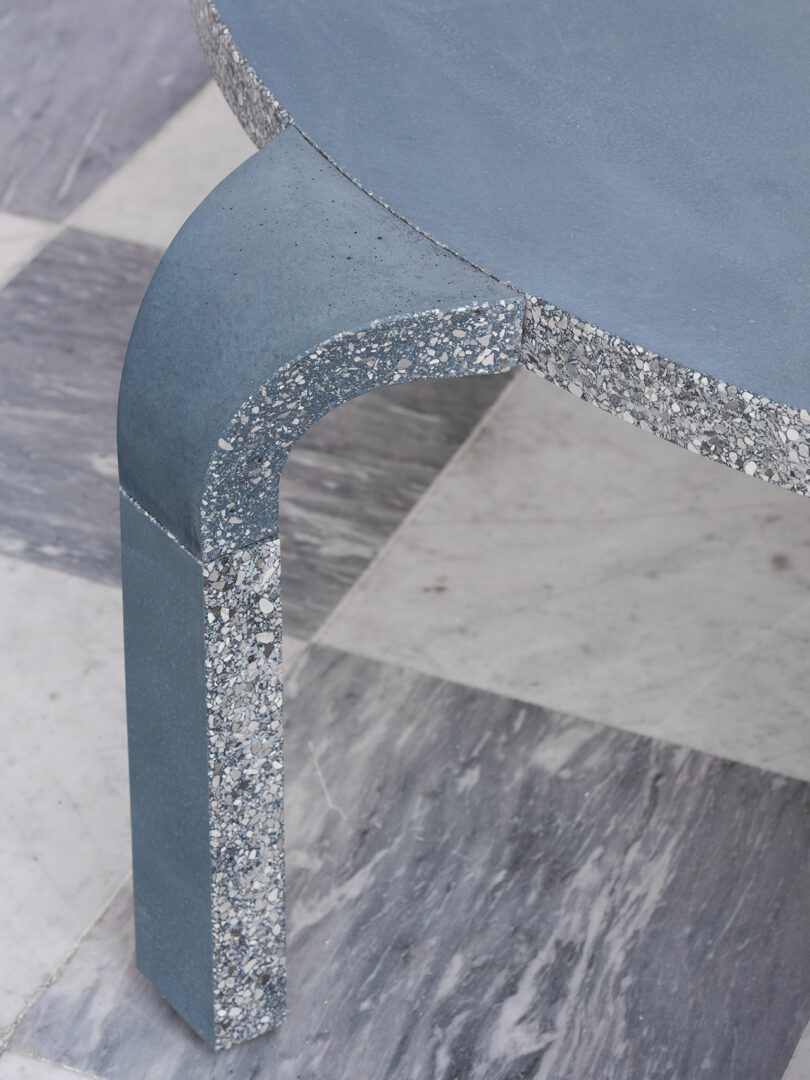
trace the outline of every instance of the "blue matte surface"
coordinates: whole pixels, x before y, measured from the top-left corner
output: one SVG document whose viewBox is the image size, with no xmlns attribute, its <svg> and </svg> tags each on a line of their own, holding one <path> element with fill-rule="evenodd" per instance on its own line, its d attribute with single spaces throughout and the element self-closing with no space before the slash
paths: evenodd
<svg viewBox="0 0 810 1080">
<path fill-rule="evenodd" d="M 796 406 L 810 406 L 810 6 L 803 0 L 724 0 L 666 0 L 497 0 L 217 0 L 216 7 L 246 57 L 302 130 L 353 176 L 421 228 L 495 274 L 603 328 L 689 367 Z"/>
<path fill-rule="evenodd" d="M 211 871 L 208 800 L 208 737 L 205 692 L 203 583 L 201 567 L 155 523 L 122 496 L 121 517 L 128 734 L 135 901 L 136 948 L 138 967 L 186 1020 L 211 1045 L 214 1039 L 211 909 Z"/>
<path fill-rule="evenodd" d="M 188 220 L 161 261 L 136 319 L 122 376 L 118 415 L 119 468 L 122 487 L 196 554 L 200 553 L 200 504 L 206 470 L 219 438 L 242 403 L 276 372 L 333 335 L 398 315 L 513 298 L 515 294 L 438 247 L 376 204 L 335 169 L 293 129 L 288 129 L 223 181 Z"/>
</svg>

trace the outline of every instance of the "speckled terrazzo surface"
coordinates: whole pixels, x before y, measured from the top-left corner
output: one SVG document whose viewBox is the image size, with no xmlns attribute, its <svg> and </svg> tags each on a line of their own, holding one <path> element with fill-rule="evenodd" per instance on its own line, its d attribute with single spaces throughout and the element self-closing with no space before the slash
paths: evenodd
<svg viewBox="0 0 810 1080">
<path fill-rule="evenodd" d="M 281 660 L 281 626 L 279 544 L 276 538 L 210 562 L 203 571 L 206 618 L 206 679 L 208 720 L 212 889 L 214 1012 L 217 1042 L 222 1046 L 233 1045 L 280 1022 L 284 1015 L 285 971 L 284 855 Z"/>
<path fill-rule="evenodd" d="M 375 612 L 380 660 L 368 667 L 346 611 L 334 624 L 328 664 L 302 656 L 302 678 L 288 671 L 287 837 L 292 999 L 301 1005 L 274 1034 L 217 1055 L 206 1051 L 133 965 L 131 888 L 118 889 L 129 863 L 120 643 L 118 579 L 111 418 L 123 344 L 155 254 L 123 225 L 136 212 L 148 221 L 167 201 L 185 217 L 199 197 L 166 153 L 127 163 L 121 222 L 91 213 L 17 275 L 4 309 L 6 377 L 0 463 L 9 491 L 0 516 L 2 590 L 14 620 L 2 621 L 3 757 L 0 790 L 0 1077 L 4 1080 L 65 1080 L 78 1074 L 106 1080 L 173 1080 L 314 1075 L 408 1075 L 428 1063 L 437 1077 L 569 1069 L 600 1080 L 645 1080 L 648 1061 L 660 1072 L 697 1059 L 710 1080 L 778 1078 L 809 1008 L 799 978 L 765 977 L 788 946 L 803 965 L 807 910 L 793 901 L 803 833 L 792 807 L 802 784 L 719 761 L 743 753 L 747 761 L 808 779 L 807 708 L 807 503 L 642 435 L 527 374 L 513 399 L 522 409 L 488 414 L 471 447 L 458 449 L 510 376 L 402 384 L 362 396 L 330 413 L 299 442 L 284 471 L 281 500 L 285 631 L 285 664 L 305 645 L 388 537 L 388 555 L 415 568 L 386 585 L 386 559 L 364 578 L 362 610 Z M 531 742 L 550 772 L 541 785 L 520 735 L 478 748 L 477 763 L 453 765 L 468 728 L 494 730 L 525 691 L 507 661 L 513 639 L 539 706 L 546 705 L 541 617 L 552 625 L 556 717 L 575 730 L 605 696 L 614 710 L 588 727 L 593 766 L 551 782 L 562 758 L 554 739 Z M 639 836 L 672 882 L 643 935 L 609 869 L 635 794 L 646 813 L 645 777 L 661 775 L 658 804 Z M 524 977 L 563 909 L 565 929 L 585 923 L 601 896 L 609 950 L 576 931 L 591 964 L 589 986 L 611 985 L 611 1008 L 627 1020 L 605 1032 L 578 1019 L 600 1013 L 577 976 L 582 955 L 561 935 L 550 982 Z M 216 182 L 206 163 L 229 139 L 208 93 L 177 117 L 180 149 L 194 174 Z M 641 712 L 650 722 L 649 758 L 611 788 L 625 734 Z M 407 644 L 431 651 L 433 668 L 455 647 L 473 665 L 425 682 L 395 664 L 415 665 Z M 428 488 L 446 516 L 429 531 L 391 535 Z M 450 879 L 456 882 L 439 913 L 441 943 L 405 932 Z M 468 830 L 493 788 L 500 808 L 521 797 L 521 810 Z M 144 47 L 143 24 L 134 10 L 119 20 L 128 56 Z M 39 241 L 38 222 L 0 213 L 0 265 L 6 224 Z M 688 934 L 712 967 L 670 960 Z M 492 892 L 489 881 L 505 850 L 515 888 Z M 90 63 L 81 77 L 100 81 L 85 117 L 105 99 L 105 65 Z M 41 186 L 62 184 L 64 155 L 42 160 Z M 528 883 L 547 864 L 560 891 L 535 897 Z M 429 1011 L 402 1008 L 402 985 L 423 987 Z M 666 739 L 706 747 L 687 770 Z M 423 822 L 439 818 L 448 842 L 426 850 Z M 86 131 L 79 120 L 60 134 L 72 161 Z M 417 597 L 424 636 L 413 638 L 406 586 Z M 24 5 L 14 28 L 22 31 L 47 5 Z M 686 696 L 687 729 L 665 711 Z M 367 793 L 359 822 L 354 815 L 355 776 Z M 480 663 L 494 695 L 448 683 L 481 683 Z M 645 995 L 644 1022 L 632 1012 L 633 995 Z M 140 124 L 137 86 L 130 85 L 130 111 Z M 589 858 L 600 846 L 604 879 Z M 431 625 L 438 604 L 446 622 Z"/>
<path fill-rule="evenodd" d="M 324 343 L 312 353 L 298 360 L 245 402 L 219 440 L 207 472 L 201 508 L 203 554 L 232 552 L 278 533 L 278 490 L 283 465 L 292 448 L 307 429 L 331 409 L 369 390 L 406 381 L 506 372 L 516 363 L 523 305 L 505 300 L 492 306 L 485 302 L 472 308 L 443 312 L 434 310 L 411 317 L 399 317 Z"/>
<path fill-rule="evenodd" d="M 576 396 L 652 433 L 725 465 L 802 494 L 810 494 L 810 412 L 781 404 L 680 366 L 573 317 L 534 297 L 527 300 L 520 360 L 528 369 L 539 373 Z"/>
<path fill-rule="evenodd" d="M 290 123 L 290 118 L 236 47 L 227 28 L 219 18 L 215 8 L 204 0 L 191 0 L 191 10 L 205 57 L 212 68 L 216 68 L 220 85 L 229 105 L 242 119 L 243 126 L 257 146 L 261 146 Z"/>
<path fill-rule="evenodd" d="M 212 883 L 214 1042 L 220 1049 L 236 1044 L 278 1025 L 285 1015 L 284 844 L 282 774 L 281 604 L 278 529 L 278 486 L 283 465 L 296 440 L 327 411 L 372 388 L 413 380 L 506 371 L 516 362 L 522 312 L 520 304 L 503 300 L 498 304 L 398 318 L 337 338 L 283 371 L 243 404 L 219 442 L 209 469 L 201 509 L 203 559 L 213 559 L 204 567 L 205 643 Z M 133 763 L 133 785 L 140 775 Z"/>
</svg>

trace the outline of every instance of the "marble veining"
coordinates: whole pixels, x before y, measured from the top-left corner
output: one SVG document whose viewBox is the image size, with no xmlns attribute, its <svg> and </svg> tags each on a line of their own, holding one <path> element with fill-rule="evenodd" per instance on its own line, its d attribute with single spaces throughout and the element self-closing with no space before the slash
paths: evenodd
<svg viewBox="0 0 810 1080">
<path fill-rule="evenodd" d="M 288 882 L 289 1017 L 271 1034 L 218 1055 L 204 1047 L 133 967 L 129 889 L 125 891 L 18 1029 L 13 1044 L 112 1080 L 220 1080 L 249 1076 L 262 1080 L 388 1078 L 586 1080 L 755 1080 L 782 1075 L 810 1010 L 810 939 L 808 917 L 810 814 L 806 784 L 328 648 L 309 646 L 288 680 L 286 827 Z"/>
<path fill-rule="evenodd" d="M 810 1074 L 810 1024 L 803 1032 L 782 1080 L 805 1080 Z"/>
<path fill-rule="evenodd" d="M 383 319 L 325 340 L 311 354 L 276 363 L 272 379 L 244 400 L 225 430 L 203 431 L 198 472 L 185 473 L 188 440 L 163 459 L 177 465 L 174 496 L 155 503 L 167 521 L 189 489 L 196 492 L 190 509 L 183 505 L 179 535 L 201 555 L 205 589 L 206 725 L 209 738 L 208 783 L 213 926 L 214 1046 L 230 1046 L 278 1024 L 284 1009 L 283 823 L 281 774 L 280 598 L 278 564 L 278 485 L 284 461 L 300 435 L 327 411 L 371 388 L 409 380 L 508 370 L 517 360 L 576 394 L 661 436 L 764 479 L 807 494 L 810 414 L 788 409 L 678 366 L 572 317 L 537 298 L 519 295 L 497 303 Z M 197 0 L 194 10 L 204 48 L 231 104 L 261 145 L 293 122 L 245 61 L 211 3 Z M 527 1047 L 531 1057 L 509 1064 L 541 1076 L 568 1065 L 548 1031 Z M 133 421 L 124 405 L 122 469 L 135 454 L 144 421 Z M 278 141 L 292 154 L 300 154 L 303 142 L 295 130 Z M 495 1031 L 490 1040 L 514 1055 L 514 1034 Z M 344 815 L 318 765 L 318 776 L 329 806 Z M 151 479 L 138 478 L 137 497 L 149 506 Z M 593 926 L 571 935 L 572 961 Z M 534 968 L 528 956 L 521 983 L 546 966 Z M 193 1026 L 210 1039 L 209 1027 L 196 1019 Z M 147 452 L 136 460 L 147 478 L 157 475 L 142 465 Z M 150 341 L 148 318 L 137 341 Z M 239 400 L 256 383 L 238 384 Z M 219 437 L 212 458 L 206 439 Z M 658 1071 L 663 1076 L 671 1062 L 662 1058 Z M 196 486 L 207 465 L 201 498 Z M 611 1014 L 603 1000 L 599 1022 Z M 172 251 L 180 267 L 182 243 Z M 360 225 L 366 219 L 366 203 L 360 209 Z"/>
<path fill-rule="evenodd" d="M 158 249 L 69 228 L 16 276 L 0 294 L 0 342 L 5 360 L 0 412 L 4 422 L 0 438 L 0 552 L 111 584 L 120 581 L 117 473 L 115 462 L 115 405 L 122 356 L 138 303 L 161 254 Z M 281 535 L 284 548 L 287 628 L 304 637 L 310 637 L 503 389 L 499 376 L 475 379 L 402 384 L 361 397 L 323 417 L 306 435 L 285 466 L 282 483 Z M 398 430 L 396 453 L 391 451 L 387 428 L 395 422 Z"/>
<path fill-rule="evenodd" d="M 624 745 L 598 726 L 319 648 L 306 657 L 297 698 L 307 713 L 290 746 L 291 790 L 290 838 L 292 987 L 297 1013 L 282 1031 L 216 1059 L 197 1045 L 129 964 L 131 912 L 126 891 L 25 1023 L 21 1034 L 92 1075 L 146 1077 L 383 1075 L 603 1077 L 776 1076 L 808 1011 L 802 866 L 807 808 L 803 786 L 642 740 Z M 204 568 L 218 1026 L 223 1046 L 279 1020 L 284 977 L 283 837 L 278 539 L 210 559 Z M 122 245 L 123 282 L 112 272 L 106 294 L 91 270 L 107 258 L 84 234 L 68 231 L 14 295 L 7 346 L 14 362 L 46 394 L 36 416 L 18 415 L 27 388 L 11 373 L 6 404 L 7 512 L 3 550 L 106 580 L 118 578 L 112 538 L 116 516 L 98 513 L 93 494 L 114 491 L 115 470 L 100 418 L 109 381 L 96 364 L 99 342 L 118 338 L 136 278 L 156 255 L 139 244 Z M 680 445 L 791 490 L 807 493 L 810 416 L 673 364 L 529 297 L 522 347 L 523 363 L 576 395 Z M 46 153 L 27 137 L 25 167 L 3 189 L 4 204 L 59 219 L 193 89 L 200 65 L 185 67 L 187 41 L 167 10 L 144 22 L 151 62 L 117 68 L 120 83 L 154 88 L 151 104 L 134 122 L 112 93 L 97 112 L 51 133 Z M 259 145 L 292 121 L 237 51 L 214 9 L 194 0 L 204 46 Z M 85 396 L 80 421 L 94 420 L 79 463 L 65 459 L 59 444 L 32 446 L 26 435 L 68 425 L 71 446 L 79 440 L 72 405 Z M 287 453 L 290 425 L 304 428 L 314 413 L 299 401 L 281 427 L 259 431 L 234 422 L 232 449 L 259 434 Z M 56 343 L 36 303 L 71 303 L 62 278 L 88 289 L 74 318 L 60 307 L 52 322 L 68 335 Z M 59 1067 L 11 1053 L 0 1057 L 0 1076 L 64 1074 Z M 350 573 L 336 572 L 335 596 L 359 573 L 353 562 Z M 680 957 L 678 973 L 656 970 L 662 955 Z M 41 497 L 51 504 L 50 517 L 24 509 Z M 284 577 L 295 580 L 295 553 L 287 548 Z M 326 609 L 320 601 L 308 617 L 309 634 Z M 275 389 L 289 405 L 296 393 L 291 382 Z M 264 459 L 272 490 L 281 466 Z M 82 916 L 87 881 L 69 917 Z M 372 557 L 381 525 L 356 564 Z M 528 730 L 541 733 L 542 754 L 528 742 Z M 181 77 L 159 68 L 169 54 Z M 87 808 L 71 805 L 66 825 Z M 329 522 L 316 541 L 329 547 Z M 88 528 L 75 533 L 71 513 Z M 398 501 L 389 521 L 408 508 Z"/>
<path fill-rule="evenodd" d="M 75 1071 L 64 1069 L 54 1063 L 35 1057 L 10 1052 L 5 1054 L 0 1053 L 0 1080 L 69 1080 L 77 1075 Z M 90 1080 L 98 1080 L 91 1077 Z"/>
<path fill-rule="evenodd" d="M 115 400 L 126 343 L 141 298 L 161 255 L 159 250 L 69 228 L 50 244 L 0 292 L 0 346 L 3 371 L 0 398 L 0 551 L 109 583 L 119 580 L 117 469 L 115 455 Z"/>
<path fill-rule="evenodd" d="M 215 83 L 210 81 L 170 118 L 127 162 L 104 181 L 71 217 L 71 224 L 87 230 L 165 249 L 195 208 L 220 181 L 255 152 L 255 148 L 224 100 Z"/>
<path fill-rule="evenodd" d="M 4 5 L 0 97 L 3 119 L 0 135 L 0 209 L 61 221 L 180 107 L 206 81 L 207 73 L 183 0 L 144 0 L 136 9 L 109 4 L 106 0 L 86 0 L 65 6 L 51 0 L 34 0 L 26 4 Z"/>
<path fill-rule="evenodd" d="M 56 227 L 51 223 L 32 218 L 0 211 L 0 288 L 4 287 L 52 238 Z"/>
</svg>

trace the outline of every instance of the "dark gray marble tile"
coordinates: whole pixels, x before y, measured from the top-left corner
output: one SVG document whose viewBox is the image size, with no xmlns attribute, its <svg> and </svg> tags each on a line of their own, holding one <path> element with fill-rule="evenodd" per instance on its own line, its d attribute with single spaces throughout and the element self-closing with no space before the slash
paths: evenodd
<svg viewBox="0 0 810 1080">
<path fill-rule="evenodd" d="M 4 6 L 0 26 L 0 209 L 61 221 L 206 81 L 208 71 L 184 0 L 142 0 L 136 5 L 116 0 L 81 0 L 77 3 L 60 3 L 56 0 L 27 0 Z"/>
<path fill-rule="evenodd" d="M 50 245 L 0 293 L 0 551 L 105 581 L 119 579 L 117 472 L 115 454 L 115 405 L 121 365 L 136 310 L 161 253 L 154 249 L 69 229 Z"/>
<path fill-rule="evenodd" d="M 762 1080 L 782 1075 L 810 1009 L 810 862 L 810 788 L 803 783 L 322 647 L 310 647 L 291 675 L 287 732 L 287 809 L 289 903 L 289 1018 L 277 1031 L 218 1057 L 209 1052 L 133 969 L 129 891 L 124 890 L 18 1029 L 14 1044 L 109 1080 L 344 1080 L 402 1078 L 441 1080 L 688 1080 Z"/>
<path fill-rule="evenodd" d="M 376 391 L 342 405 L 317 423 L 296 446 L 283 472 L 281 487 L 282 590 L 285 629 L 302 638 L 311 636 L 483 416 L 511 378 L 509 374 L 407 384 Z"/>
</svg>

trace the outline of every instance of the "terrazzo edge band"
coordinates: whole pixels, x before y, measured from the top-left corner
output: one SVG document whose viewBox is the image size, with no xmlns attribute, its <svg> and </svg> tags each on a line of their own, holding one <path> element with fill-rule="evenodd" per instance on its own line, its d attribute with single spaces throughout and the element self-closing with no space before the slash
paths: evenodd
<svg viewBox="0 0 810 1080">
<path fill-rule="evenodd" d="M 810 413 L 740 389 L 675 363 L 587 323 L 539 299 L 527 297 L 520 363 L 576 396 L 653 434 L 727 466 L 804 495 L 810 494 Z"/>
<path fill-rule="evenodd" d="M 255 71 L 238 50 L 228 29 L 221 20 L 215 7 L 204 0 L 190 0 L 191 13 L 205 58 L 228 105 L 239 119 L 248 135 L 257 147 L 261 147 L 292 122 L 291 118 L 261 81 Z"/>
</svg>

